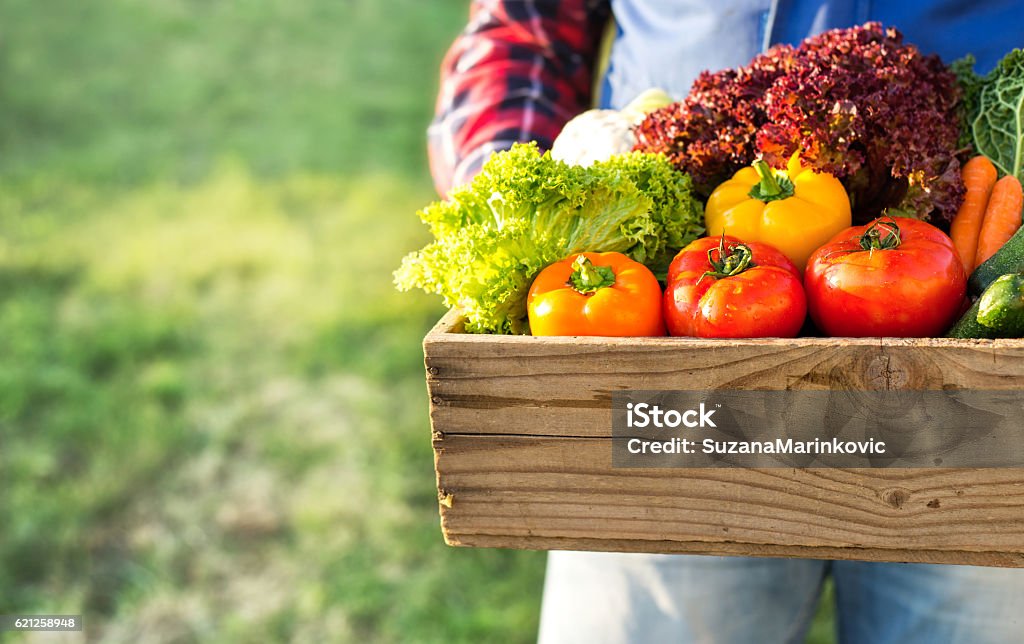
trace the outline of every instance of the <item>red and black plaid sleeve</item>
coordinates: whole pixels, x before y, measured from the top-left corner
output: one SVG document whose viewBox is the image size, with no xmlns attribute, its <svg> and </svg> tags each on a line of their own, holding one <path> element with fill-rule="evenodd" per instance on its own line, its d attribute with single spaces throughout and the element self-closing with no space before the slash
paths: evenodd
<svg viewBox="0 0 1024 644">
<path fill-rule="evenodd" d="M 544 148 L 549 147 L 566 121 L 590 106 L 592 74 L 596 49 L 610 14 L 607 0 L 473 0 L 469 25 L 448 51 L 441 68 L 441 85 L 435 118 L 428 131 L 431 169 L 438 192 L 444 196 L 452 186 L 468 181 L 492 152 L 510 147 L 514 142 L 536 140 Z"/>
</svg>

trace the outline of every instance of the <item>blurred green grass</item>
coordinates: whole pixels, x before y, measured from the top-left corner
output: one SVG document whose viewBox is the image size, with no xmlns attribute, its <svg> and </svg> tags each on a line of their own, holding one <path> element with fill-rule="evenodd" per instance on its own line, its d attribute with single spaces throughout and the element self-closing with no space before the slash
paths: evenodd
<svg viewBox="0 0 1024 644">
<path fill-rule="evenodd" d="M 90 641 L 530 641 L 534 636 L 542 554 L 447 549 L 439 538 L 419 340 L 442 310 L 432 298 L 393 291 L 389 275 L 403 254 L 426 240 L 412 213 L 433 196 L 426 170 L 423 132 L 431 111 L 439 55 L 466 19 L 464 2 L 194 2 L 185 0 L 40 3 L 10 0 L 0 5 L 0 349 L 0 583 L 3 612 L 85 611 Z"/>
<path fill-rule="evenodd" d="M 114 642 L 387 641 L 448 642 L 526 642 L 535 639 L 544 554 L 446 548 L 439 535 L 419 340 L 442 311 L 436 299 L 393 291 L 389 275 L 403 254 L 427 240 L 412 213 L 432 198 L 422 136 L 432 107 L 439 56 L 466 19 L 465 1 L 276 0 L 267 2 L 178 0 L 4 0 L 0 10 L 0 448 L 0 612 L 86 612 L 88 640 Z"/>
</svg>

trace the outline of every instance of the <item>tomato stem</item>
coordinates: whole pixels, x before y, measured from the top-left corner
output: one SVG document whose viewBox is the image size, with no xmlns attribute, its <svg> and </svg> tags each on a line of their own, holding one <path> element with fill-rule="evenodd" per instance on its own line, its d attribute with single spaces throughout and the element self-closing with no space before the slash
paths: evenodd
<svg viewBox="0 0 1024 644">
<path fill-rule="evenodd" d="M 752 261 L 752 251 L 749 246 L 741 243 L 733 245 L 727 248 L 724 233 L 717 247 L 710 249 L 707 254 L 709 263 L 713 270 L 706 271 L 700 279 L 704 277 L 712 277 L 719 279 L 738 275 L 746 270 L 755 266 Z M 716 260 L 714 256 L 717 251 L 718 259 Z"/>
<path fill-rule="evenodd" d="M 871 224 L 859 238 L 860 247 L 866 251 L 895 249 L 899 247 L 901 243 L 900 227 L 892 217 L 885 217 L 877 220 Z"/>
<path fill-rule="evenodd" d="M 763 159 L 758 159 L 752 165 L 760 178 L 759 182 L 754 185 L 747 195 L 753 199 L 765 202 L 790 198 L 795 194 L 795 188 L 791 180 L 783 175 L 776 176 L 774 172 Z"/>
<path fill-rule="evenodd" d="M 573 263 L 574 270 L 570 275 L 567 285 L 583 295 L 590 295 L 603 288 L 615 285 L 616 276 L 611 266 L 595 265 L 584 255 L 579 255 Z"/>
</svg>

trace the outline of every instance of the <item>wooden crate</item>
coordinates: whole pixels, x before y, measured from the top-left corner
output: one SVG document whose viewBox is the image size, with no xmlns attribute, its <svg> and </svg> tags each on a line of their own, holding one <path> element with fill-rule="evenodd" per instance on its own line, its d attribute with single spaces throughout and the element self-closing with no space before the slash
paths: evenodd
<svg viewBox="0 0 1024 644">
<path fill-rule="evenodd" d="M 675 338 L 540 338 L 464 334 L 458 315 L 448 314 L 425 338 L 424 347 L 442 530 L 447 544 L 461 546 L 801 557 L 1024 567 L 1024 469 L 629 469 L 611 467 L 611 391 L 626 389 L 667 390 L 743 389 L 930 389 L 959 388 L 1024 390 L 1024 340 L 878 339 L 825 339 L 710 340 Z"/>
</svg>

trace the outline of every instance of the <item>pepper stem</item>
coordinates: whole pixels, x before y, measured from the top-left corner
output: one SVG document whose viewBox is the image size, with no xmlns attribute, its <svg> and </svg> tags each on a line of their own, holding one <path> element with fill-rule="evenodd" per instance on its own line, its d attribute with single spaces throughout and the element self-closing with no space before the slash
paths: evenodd
<svg viewBox="0 0 1024 644">
<path fill-rule="evenodd" d="M 727 248 L 724 233 L 717 247 L 710 249 L 707 254 L 709 263 L 713 270 L 706 271 L 700 279 L 704 277 L 712 277 L 719 279 L 738 275 L 746 270 L 755 266 L 752 261 L 752 251 L 749 246 L 741 243 Z M 718 257 L 717 261 L 714 256 L 717 251 Z"/>
<path fill-rule="evenodd" d="M 900 227 L 892 217 L 884 217 L 877 220 L 870 225 L 860 237 L 859 242 L 862 249 L 867 251 L 880 250 L 886 250 L 898 248 L 901 243 Z"/>
<path fill-rule="evenodd" d="M 589 295 L 603 288 L 615 285 L 615 273 L 611 266 L 602 266 L 594 265 L 588 258 L 580 254 L 573 263 L 573 271 L 570 275 L 567 285 L 583 295 Z"/>
<path fill-rule="evenodd" d="M 758 159 L 752 165 L 761 180 L 752 187 L 748 194 L 752 198 L 763 202 L 791 198 L 795 192 L 795 188 L 791 180 L 785 176 L 777 176 L 770 166 L 762 159 Z"/>
</svg>

